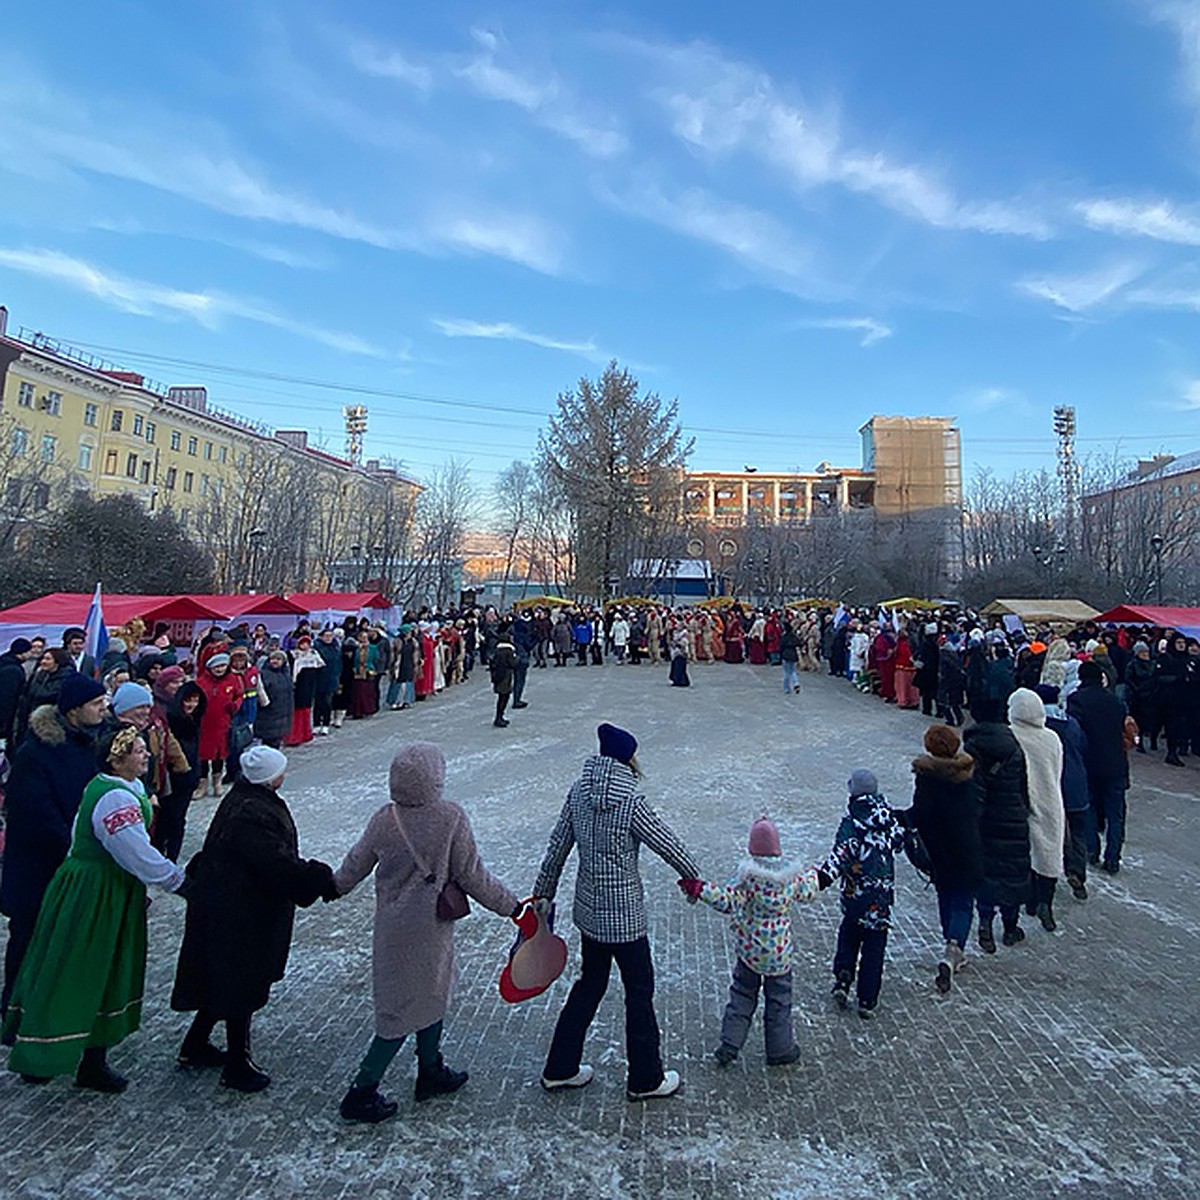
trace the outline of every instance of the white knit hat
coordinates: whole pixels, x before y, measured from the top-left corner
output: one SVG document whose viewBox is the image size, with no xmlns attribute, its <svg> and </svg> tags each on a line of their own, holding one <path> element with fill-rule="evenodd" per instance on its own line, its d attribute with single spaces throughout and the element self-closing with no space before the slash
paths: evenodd
<svg viewBox="0 0 1200 1200">
<path fill-rule="evenodd" d="M 288 761 L 285 755 L 277 749 L 261 744 L 250 746 L 240 755 L 240 764 L 242 773 L 247 781 L 253 784 L 265 784 L 279 778 L 285 773 Z"/>
</svg>

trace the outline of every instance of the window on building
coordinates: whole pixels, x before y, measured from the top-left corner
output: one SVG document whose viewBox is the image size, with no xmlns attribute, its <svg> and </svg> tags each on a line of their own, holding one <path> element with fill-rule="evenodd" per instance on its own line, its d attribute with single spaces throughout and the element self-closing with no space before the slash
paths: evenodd
<svg viewBox="0 0 1200 1200">
<path fill-rule="evenodd" d="M 210 489 L 210 476 L 207 474 L 202 474 L 201 479 L 201 490 L 200 494 L 203 496 L 208 496 Z"/>
<path fill-rule="evenodd" d="M 191 456 L 196 456 L 198 448 L 198 439 L 194 436 L 189 436 L 187 444 L 187 454 Z"/>
<path fill-rule="evenodd" d="M 238 469 L 244 469 L 246 465 L 246 453 L 243 451 L 239 451 L 237 458 L 237 464 Z"/>
<path fill-rule="evenodd" d="M 190 494 L 193 490 L 194 478 L 194 473 L 190 471 L 184 472 L 183 485 L 183 491 Z"/>
<path fill-rule="evenodd" d="M 211 460 L 213 457 L 213 443 L 207 441 L 205 444 L 204 456 L 206 460 Z"/>
<path fill-rule="evenodd" d="M 142 436 L 143 432 L 144 424 L 143 418 L 141 414 L 134 414 L 132 424 L 132 432 L 134 436 Z"/>
<path fill-rule="evenodd" d="M 29 503 L 30 509 L 34 511 L 42 511 L 48 508 L 50 499 L 50 484 L 41 480 L 30 484 Z"/>
<path fill-rule="evenodd" d="M 140 467 L 140 482 L 143 484 L 149 484 L 150 480 L 152 463 L 148 460 L 142 460 Z"/>
<path fill-rule="evenodd" d="M 1180 496 L 1182 493 L 1182 486 L 1177 484 L 1172 486 L 1171 490 L 1171 494 L 1175 496 Z"/>
<path fill-rule="evenodd" d="M 181 447 L 181 436 L 180 432 L 176 430 L 171 432 L 170 437 L 170 449 L 174 451 L 179 451 Z"/>
<path fill-rule="evenodd" d="M 176 485 L 177 475 L 177 469 L 174 467 L 169 467 L 165 472 L 164 486 L 169 490 L 174 490 Z"/>
<path fill-rule="evenodd" d="M 84 425 L 90 427 L 96 427 L 98 423 L 98 406 L 94 403 L 86 403 L 84 410 Z"/>
<path fill-rule="evenodd" d="M 223 445 L 219 447 L 218 456 L 219 462 L 223 465 L 227 463 L 228 452 L 226 446 Z"/>
<path fill-rule="evenodd" d="M 187 509 L 181 509 L 177 515 L 178 522 L 181 528 L 186 530 L 188 528 L 189 518 L 189 514 Z"/>
<path fill-rule="evenodd" d="M 114 409 L 111 416 L 110 429 L 115 432 L 120 432 L 123 427 L 123 411 L 119 409 Z"/>
<path fill-rule="evenodd" d="M 28 432 L 22 428 L 13 429 L 12 438 L 12 452 L 13 456 L 22 456 L 26 454 L 28 450 Z"/>
<path fill-rule="evenodd" d="M 85 442 L 81 442 L 79 447 L 78 460 L 78 469 L 89 472 L 92 468 L 93 455 L 94 451 L 92 446 Z"/>
<path fill-rule="evenodd" d="M 19 386 L 18 397 L 18 406 L 32 409 L 34 401 L 34 385 L 29 382 L 21 382 Z"/>
<path fill-rule="evenodd" d="M 104 474 L 111 476 L 117 474 L 118 455 L 116 450 L 108 450 L 105 455 Z"/>
<path fill-rule="evenodd" d="M 1188 491 L 1192 494 L 1197 493 L 1200 489 L 1200 483 L 1195 482 L 1191 482 L 1188 487 Z"/>
<path fill-rule="evenodd" d="M 42 436 L 40 458 L 43 463 L 52 463 L 56 457 L 57 443 L 56 436 L 47 434 Z"/>
<path fill-rule="evenodd" d="M 54 416 L 61 416 L 62 406 L 62 394 L 57 391 L 48 391 L 46 397 L 44 407 L 48 414 Z"/>
<path fill-rule="evenodd" d="M 137 479 L 138 463 L 138 455 L 130 453 L 127 457 L 125 471 L 126 478 Z"/>
<path fill-rule="evenodd" d="M 5 504 L 9 509 L 16 510 L 20 508 L 23 490 L 23 481 L 16 478 L 10 478 L 6 481 L 5 492 Z"/>
<path fill-rule="evenodd" d="M 145 428 L 145 440 L 149 443 L 154 443 L 156 438 L 156 426 L 154 422 L 147 422 Z"/>
</svg>

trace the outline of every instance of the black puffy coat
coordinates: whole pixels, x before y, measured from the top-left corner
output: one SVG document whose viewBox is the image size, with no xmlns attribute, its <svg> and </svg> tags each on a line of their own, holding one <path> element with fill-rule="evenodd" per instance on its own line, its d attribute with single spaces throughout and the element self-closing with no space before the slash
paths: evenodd
<svg viewBox="0 0 1200 1200">
<path fill-rule="evenodd" d="M 1010 728 L 1001 722 L 979 722 L 964 733 L 964 749 L 976 762 L 976 777 L 982 790 L 983 806 L 980 821 L 982 864 L 981 899 L 997 904 L 1018 905 L 1028 900 L 1031 878 L 1028 788 L 1024 755 Z"/>
<path fill-rule="evenodd" d="M 0 655 L 0 738 L 11 742 L 16 724 L 21 701 L 28 684 L 23 663 L 10 651 Z M 10 749 L 15 752 L 15 743 Z"/>
<path fill-rule="evenodd" d="M 0 878 L 0 910 L 11 917 L 34 920 L 50 880 L 67 855 L 82 792 L 97 771 L 95 736 L 101 727 L 79 728 L 69 725 L 53 706 L 45 705 L 35 709 L 30 718 L 28 735 L 16 753 L 5 794 L 6 834 L 3 874 Z"/>
<path fill-rule="evenodd" d="M 939 663 L 940 649 L 937 635 L 925 633 L 923 636 L 916 656 L 921 665 L 916 670 L 913 682 L 921 696 L 936 696 L 938 691 Z"/>
<path fill-rule="evenodd" d="M 1125 708 L 1119 699 L 1101 683 L 1082 685 L 1067 698 L 1067 712 L 1079 722 L 1087 738 L 1087 757 L 1085 761 L 1089 778 L 1098 781 L 1128 778 L 1128 760 L 1124 744 L 1124 730 Z"/>
<path fill-rule="evenodd" d="M 953 759 L 924 755 L 914 760 L 912 766 L 915 777 L 912 820 L 920 834 L 932 861 L 934 882 L 941 887 L 976 891 L 983 876 L 983 866 L 980 824 L 982 807 L 980 787 L 975 778 L 975 761 L 967 754 L 959 753 Z"/>
<path fill-rule="evenodd" d="M 1135 654 L 1130 659 L 1126 667 L 1124 678 L 1127 697 L 1131 705 L 1145 711 L 1155 702 L 1156 696 L 1155 663 L 1149 658 L 1142 659 Z"/>
<path fill-rule="evenodd" d="M 170 1005 L 177 1011 L 207 1010 L 218 1018 L 247 1014 L 266 1006 L 271 984 L 283 977 L 289 953 L 296 905 L 307 907 L 323 894 L 332 894 L 332 871 L 326 863 L 299 858 L 297 830 L 286 803 L 276 791 L 240 779 L 222 801 L 211 822 L 201 851 L 188 864 L 189 893 L 185 928 Z"/>
<path fill-rule="evenodd" d="M 268 660 L 260 670 L 260 678 L 270 703 L 259 708 L 255 723 L 255 735 L 264 742 L 270 744 L 279 744 L 291 730 L 294 711 L 295 688 L 293 684 L 290 665 L 286 660 L 280 669 L 273 668 Z M 309 673 L 315 676 L 320 672 L 311 669 Z"/>
</svg>

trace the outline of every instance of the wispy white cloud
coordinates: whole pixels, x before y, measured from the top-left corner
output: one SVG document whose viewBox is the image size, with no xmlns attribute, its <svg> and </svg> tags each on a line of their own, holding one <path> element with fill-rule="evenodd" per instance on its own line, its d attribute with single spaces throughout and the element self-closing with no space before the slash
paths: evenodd
<svg viewBox="0 0 1200 1200">
<path fill-rule="evenodd" d="M 1046 301 L 1067 312 L 1077 314 L 1105 305 L 1142 274 L 1144 269 L 1139 263 L 1124 261 L 1081 273 L 1031 277 L 1019 281 L 1016 286 L 1019 291 L 1029 296 Z"/>
<path fill-rule="evenodd" d="M 774 281 L 799 285 L 811 272 L 811 259 L 808 251 L 788 228 L 768 214 L 721 198 L 704 189 L 692 188 L 669 194 L 655 184 L 644 183 L 621 193 L 607 191 L 602 194 L 619 209 L 653 221 L 688 237 L 721 249 L 758 273 Z"/>
<path fill-rule="evenodd" d="M 1165 242 L 1200 247 L 1200 216 L 1181 210 L 1166 200 L 1142 201 L 1127 199 L 1094 199 L 1074 204 L 1075 210 L 1091 228 L 1124 236 L 1143 237 Z"/>
<path fill-rule="evenodd" d="M 491 255 L 503 258 L 545 274 L 556 275 L 562 269 L 564 249 L 559 231 L 535 215 L 490 210 L 481 212 L 465 212 L 454 215 L 438 215 L 429 222 L 428 235 L 437 242 L 462 253 Z"/>
<path fill-rule="evenodd" d="M 508 322 L 482 322 L 458 318 L 433 318 L 432 323 L 443 335 L 453 338 L 468 338 L 517 341 L 548 349 L 575 354 L 594 362 L 605 361 L 611 357 L 600 350 L 593 340 L 575 341 L 560 339 L 530 331 L 516 324 Z"/>
<path fill-rule="evenodd" d="M 894 331 L 891 327 L 871 317 L 832 317 L 822 318 L 801 319 L 794 323 L 797 328 L 823 329 L 856 332 L 861 335 L 860 342 L 861 347 L 868 347 L 893 335 Z"/>
<path fill-rule="evenodd" d="M 592 157 L 609 159 L 627 150 L 628 142 L 624 134 L 610 124 L 594 121 L 584 111 L 579 101 L 560 80 L 552 76 L 544 79 L 535 79 L 499 64 L 495 59 L 501 44 L 499 38 L 489 30 L 472 29 L 472 34 L 482 51 L 453 73 L 467 83 L 481 96 L 517 106 L 530 115 L 539 125 L 576 143 Z"/>
<path fill-rule="evenodd" d="M 1200 411 L 1200 379 L 1190 380 L 1186 386 L 1176 408 L 1186 411 Z"/>
<path fill-rule="evenodd" d="M 375 45 L 366 38 L 355 36 L 347 40 L 347 55 L 352 65 L 364 75 L 394 80 L 414 88 L 419 92 L 428 93 L 434 87 L 434 73 L 429 67 L 413 61 L 397 49 Z"/>
<path fill-rule="evenodd" d="M 969 389 L 958 398 L 959 403 L 978 413 L 992 412 L 1001 408 L 1010 413 L 1022 413 L 1027 411 L 1029 407 L 1028 401 L 1021 391 L 1005 386 L 983 385 Z"/>
<path fill-rule="evenodd" d="M 625 41 L 657 65 L 665 80 L 654 93 L 670 116 L 674 133 L 687 144 L 718 159 L 744 153 L 782 174 L 799 191 L 830 185 L 868 196 L 893 211 L 935 227 L 1046 239 L 1053 231 L 1047 219 L 1031 205 L 997 201 L 975 202 L 963 200 L 929 168 L 897 160 L 884 152 L 852 146 L 844 136 L 835 117 L 788 99 L 771 76 L 702 45 L 658 46 Z"/>
<path fill-rule="evenodd" d="M 297 321 L 263 302 L 214 290 L 193 290 L 179 289 L 106 271 L 88 262 L 48 248 L 0 248 L 0 267 L 28 274 L 83 292 L 124 313 L 160 319 L 186 318 L 208 328 L 218 328 L 226 319 L 244 320 L 273 327 L 346 353 L 382 358 L 388 353 L 357 335 Z"/>
</svg>

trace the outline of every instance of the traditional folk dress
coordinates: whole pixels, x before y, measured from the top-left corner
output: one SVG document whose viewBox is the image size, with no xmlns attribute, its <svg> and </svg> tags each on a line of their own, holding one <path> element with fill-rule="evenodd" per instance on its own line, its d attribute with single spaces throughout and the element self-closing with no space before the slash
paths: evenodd
<svg viewBox="0 0 1200 1200">
<path fill-rule="evenodd" d="M 4 1022 L 4 1042 L 13 1046 L 8 1069 L 27 1075 L 51 1077 L 75 1072 L 87 1047 L 112 1047 L 139 1028 L 147 951 L 146 887 L 150 884 L 175 892 L 183 881 L 184 871 L 152 847 L 146 830 L 153 814 L 141 780 L 129 781 L 102 773 L 86 785 L 76 819 L 71 848 L 45 893 L 30 947 L 22 966 Z"/>
</svg>

